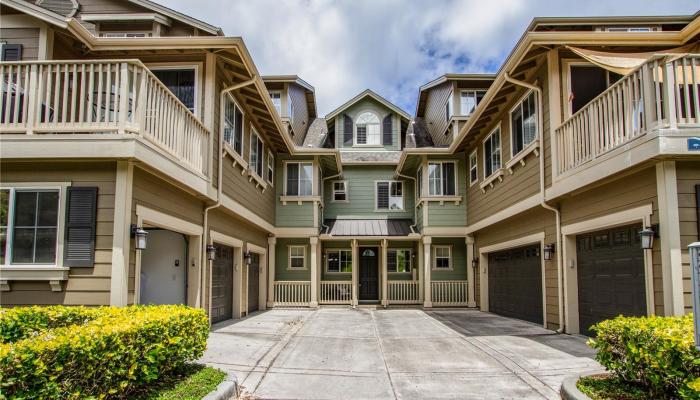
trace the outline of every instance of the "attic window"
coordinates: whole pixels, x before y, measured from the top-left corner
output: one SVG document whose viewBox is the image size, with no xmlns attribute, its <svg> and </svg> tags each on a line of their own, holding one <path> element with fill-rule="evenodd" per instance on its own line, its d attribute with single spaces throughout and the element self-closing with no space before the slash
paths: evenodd
<svg viewBox="0 0 700 400">
<path fill-rule="evenodd" d="M 100 37 L 113 38 L 125 38 L 148 37 L 153 36 L 153 22 L 138 22 L 130 21 L 128 22 L 101 22 L 97 24 L 97 31 Z"/>
<path fill-rule="evenodd" d="M 617 26 L 619 27 L 609 27 L 605 28 L 606 31 L 611 32 L 651 32 L 657 30 L 655 29 L 647 26 L 629 27 L 621 27 Z"/>
</svg>

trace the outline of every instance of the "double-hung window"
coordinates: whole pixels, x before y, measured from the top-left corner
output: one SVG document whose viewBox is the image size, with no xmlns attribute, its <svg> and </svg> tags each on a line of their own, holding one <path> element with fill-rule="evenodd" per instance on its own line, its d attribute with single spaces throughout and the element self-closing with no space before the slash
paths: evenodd
<svg viewBox="0 0 700 400">
<path fill-rule="evenodd" d="M 236 103 L 231 95 L 227 94 L 224 98 L 223 123 L 223 138 L 225 142 L 229 144 L 238 155 L 243 156 L 243 114 L 240 108 Z"/>
<path fill-rule="evenodd" d="M 428 164 L 429 196 L 454 196 L 456 193 L 456 166 L 455 162 L 432 162 Z"/>
<path fill-rule="evenodd" d="M 57 247 L 60 191 L 56 189 L 0 189 L 0 265 L 19 264 L 46 264 L 55 265 L 57 261 Z"/>
<path fill-rule="evenodd" d="M 306 257 L 306 246 L 301 245 L 288 246 L 289 256 L 289 265 L 288 269 L 305 269 L 306 267 L 305 261 Z"/>
<path fill-rule="evenodd" d="M 411 272 L 411 250 L 407 249 L 389 249 L 387 252 L 387 268 L 388 272 L 401 273 L 407 273 Z"/>
<path fill-rule="evenodd" d="M 417 193 L 416 198 L 418 199 L 422 197 L 423 197 L 422 189 L 423 183 L 423 172 L 422 167 L 421 167 L 417 169 L 416 181 L 417 183 L 416 187 Z"/>
<path fill-rule="evenodd" d="M 449 96 L 445 105 L 445 117 L 446 121 L 449 121 L 453 114 L 453 107 L 452 103 L 453 101 L 452 96 Z"/>
<path fill-rule="evenodd" d="M 460 114 L 463 116 L 468 116 L 472 114 L 477 106 L 484 97 L 485 91 L 481 90 L 462 90 L 460 93 Z"/>
<path fill-rule="evenodd" d="M 285 192 L 287 196 L 312 196 L 313 178 L 313 164 L 310 162 L 288 162 L 285 169 L 286 177 L 285 176 L 286 186 Z"/>
<path fill-rule="evenodd" d="M 196 81 L 197 71 L 195 67 L 183 68 L 157 67 L 151 67 L 151 72 L 188 108 L 192 113 L 197 114 L 197 92 Z"/>
<path fill-rule="evenodd" d="M 438 270 L 442 269 L 444 270 L 451 269 L 451 246 L 433 246 L 434 253 L 433 268 Z"/>
<path fill-rule="evenodd" d="M 326 264 L 327 272 L 332 273 L 352 273 L 352 251 L 349 249 L 340 249 L 338 250 L 328 250 L 326 254 Z"/>
<path fill-rule="evenodd" d="M 264 157 L 264 144 L 262 140 L 255 130 L 251 126 L 251 130 L 250 157 L 249 155 L 250 168 L 258 177 L 262 179 L 263 175 Z"/>
<path fill-rule="evenodd" d="M 477 151 L 475 150 L 470 154 L 469 159 L 469 175 L 470 185 L 475 183 L 478 181 L 477 162 Z"/>
<path fill-rule="evenodd" d="M 333 181 L 333 202 L 347 202 L 348 200 L 347 185 L 347 181 Z"/>
<path fill-rule="evenodd" d="M 512 148 L 512 155 L 516 155 L 536 139 L 538 132 L 536 95 L 532 90 L 510 113 L 511 126 Z"/>
<path fill-rule="evenodd" d="M 279 116 L 282 116 L 281 111 L 282 107 L 281 98 L 281 92 L 277 91 L 271 91 L 270 93 L 270 97 L 274 107 L 277 112 Z"/>
<path fill-rule="evenodd" d="M 484 178 L 487 178 L 497 171 L 501 168 L 501 156 L 500 133 L 500 127 L 498 127 L 487 137 L 483 144 L 484 156 Z"/>
<path fill-rule="evenodd" d="M 400 211 L 404 209 L 403 192 L 403 182 L 399 181 L 381 181 L 376 183 L 376 209 L 383 211 Z"/>
<path fill-rule="evenodd" d="M 364 112 L 357 117 L 356 126 L 355 145 L 381 145 L 381 134 L 379 117 L 373 113 L 369 112 Z"/>
<path fill-rule="evenodd" d="M 273 153 L 270 151 L 268 151 L 267 160 L 267 174 L 266 178 L 268 183 L 272 185 L 274 185 L 274 175 L 275 165 Z"/>
</svg>

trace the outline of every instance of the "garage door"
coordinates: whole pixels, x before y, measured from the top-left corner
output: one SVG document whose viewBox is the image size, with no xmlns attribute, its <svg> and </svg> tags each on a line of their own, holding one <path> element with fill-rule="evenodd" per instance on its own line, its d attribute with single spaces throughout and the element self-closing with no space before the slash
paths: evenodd
<svg viewBox="0 0 700 400">
<path fill-rule="evenodd" d="M 233 286 L 233 257 L 234 251 L 232 247 L 225 246 L 216 244 L 216 256 L 212 266 L 212 298 L 211 315 L 212 323 L 218 322 L 232 318 Z"/>
<path fill-rule="evenodd" d="M 251 253 L 251 262 L 248 269 L 248 313 L 259 310 L 259 285 L 260 263 L 260 256 L 255 253 Z"/>
<path fill-rule="evenodd" d="M 640 224 L 610 229 L 577 236 L 577 266 L 579 309 L 579 324 L 581 333 L 591 335 L 590 326 L 596 323 L 619 315 L 636 316 L 646 315 L 646 306 L 644 264 L 644 257 L 639 240 Z"/>
<path fill-rule="evenodd" d="M 493 253 L 489 253 L 488 273 L 489 311 L 501 315 L 525 320 L 539 324 L 543 324 L 541 259 L 538 245 L 533 245 Z"/>
</svg>

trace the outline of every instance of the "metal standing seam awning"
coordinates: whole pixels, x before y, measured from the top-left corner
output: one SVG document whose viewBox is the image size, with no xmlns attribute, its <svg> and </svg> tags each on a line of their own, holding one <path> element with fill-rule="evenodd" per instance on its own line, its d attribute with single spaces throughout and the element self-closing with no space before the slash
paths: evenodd
<svg viewBox="0 0 700 400">
<path fill-rule="evenodd" d="M 411 229 L 413 222 L 411 219 L 384 219 L 380 220 L 368 219 L 334 219 L 330 220 L 325 220 L 324 225 L 328 226 L 326 234 L 336 237 L 377 237 L 384 236 L 405 237 L 419 234 Z"/>
</svg>

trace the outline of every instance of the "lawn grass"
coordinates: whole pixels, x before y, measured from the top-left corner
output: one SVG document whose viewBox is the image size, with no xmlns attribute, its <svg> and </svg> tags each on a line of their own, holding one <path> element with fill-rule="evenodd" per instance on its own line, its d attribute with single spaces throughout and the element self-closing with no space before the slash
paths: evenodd
<svg viewBox="0 0 700 400">
<path fill-rule="evenodd" d="M 143 400 L 199 400 L 215 389 L 226 377 L 226 373 L 220 370 L 202 365 L 196 364 L 189 364 L 175 373 L 167 377 L 159 379 L 157 383 L 150 386 L 146 392 L 138 397 Z"/>
<path fill-rule="evenodd" d="M 623 382 L 618 378 L 607 375 L 598 375 L 581 378 L 577 383 L 577 388 L 593 400 L 643 400 L 648 399 L 648 394 L 641 388 L 632 384 Z"/>
</svg>

